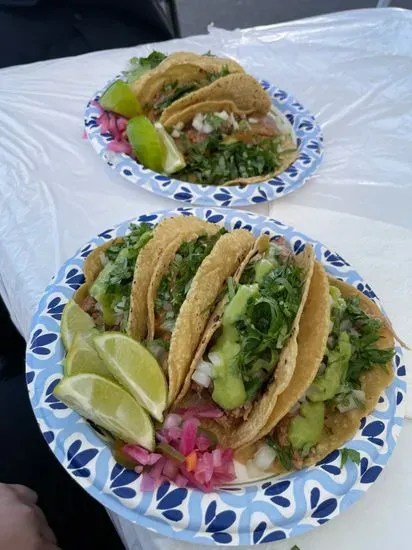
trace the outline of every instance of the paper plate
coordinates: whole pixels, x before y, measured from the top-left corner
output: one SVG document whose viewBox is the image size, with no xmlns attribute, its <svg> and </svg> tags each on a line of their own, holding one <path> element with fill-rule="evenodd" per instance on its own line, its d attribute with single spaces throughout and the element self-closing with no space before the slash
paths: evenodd
<svg viewBox="0 0 412 550">
<path fill-rule="evenodd" d="M 323 139 L 321 131 L 314 118 L 299 102 L 286 92 L 261 80 L 261 85 L 269 93 L 274 107 L 284 115 L 292 126 L 295 134 L 299 152 L 297 159 L 281 174 L 266 181 L 248 185 L 218 186 L 202 185 L 185 182 L 155 172 L 144 167 L 124 153 L 114 153 L 107 150 L 107 145 L 113 140 L 111 132 L 103 133 L 97 121 L 100 113 L 94 102 L 98 101 L 107 86 L 98 92 L 87 105 L 84 122 L 86 134 L 93 147 L 100 157 L 119 174 L 135 185 L 161 196 L 188 203 L 207 206 L 236 207 L 278 199 L 300 188 L 317 169 L 321 161 L 323 152 Z"/>
<path fill-rule="evenodd" d="M 360 466 L 349 461 L 341 470 L 339 451 L 334 451 L 314 467 L 277 478 L 246 484 L 235 484 L 209 494 L 188 488 L 179 488 L 167 483 L 151 493 L 139 492 L 140 478 L 135 472 L 125 469 L 115 462 L 109 449 L 85 420 L 54 397 L 53 390 L 61 377 L 64 352 L 60 334 L 60 323 L 64 305 L 84 280 L 82 269 L 84 260 L 95 247 L 116 236 L 125 235 L 130 221 L 156 223 L 170 215 L 194 215 L 212 222 L 224 224 L 227 229 L 244 228 L 257 235 L 266 231 L 270 236 L 283 235 L 297 254 L 307 243 L 311 243 L 318 258 L 329 273 L 355 286 L 381 306 L 372 289 L 343 258 L 320 243 L 278 221 L 250 213 L 238 211 L 198 208 L 180 208 L 173 211 L 163 211 L 141 216 L 103 232 L 83 247 L 62 266 L 42 297 L 33 320 L 27 352 L 27 384 L 33 408 L 44 437 L 61 464 L 80 485 L 103 505 L 124 518 L 169 537 L 174 537 L 195 543 L 236 545 L 259 544 L 299 535 L 332 519 L 351 505 L 375 482 L 393 451 L 403 422 L 406 389 L 405 372 L 401 350 L 397 348 L 393 363 L 396 376 L 392 384 L 386 389 L 373 413 L 363 418 L 355 437 L 345 445 L 361 453 Z"/>
</svg>

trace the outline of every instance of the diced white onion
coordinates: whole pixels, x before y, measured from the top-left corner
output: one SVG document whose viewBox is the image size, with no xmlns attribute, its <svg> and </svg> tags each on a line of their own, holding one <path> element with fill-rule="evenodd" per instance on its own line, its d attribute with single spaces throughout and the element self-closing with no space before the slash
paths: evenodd
<svg viewBox="0 0 412 550">
<path fill-rule="evenodd" d="M 254 457 L 253 461 L 255 466 L 260 470 L 266 471 L 271 465 L 274 461 L 276 457 L 276 453 L 274 449 L 265 444 L 259 448 Z"/>
<path fill-rule="evenodd" d="M 318 372 L 317 374 L 319 375 L 323 373 L 326 369 L 326 364 L 323 362 L 322 361 L 319 367 Z"/>
<path fill-rule="evenodd" d="M 352 328 L 349 330 L 349 334 L 352 336 L 354 336 L 359 337 L 360 335 L 360 334 L 356 329 Z"/>
<path fill-rule="evenodd" d="M 365 393 L 363 390 L 352 390 L 352 392 L 356 400 L 357 400 L 363 404 L 364 404 L 366 400 Z"/>
<path fill-rule="evenodd" d="M 344 396 L 341 401 L 337 405 L 338 410 L 342 413 L 355 409 L 359 408 L 359 406 L 365 404 L 365 393 L 361 390 L 353 390 Z"/>
<path fill-rule="evenodd" d="M 203 121 L 203 114 L 201 113 L 197 113 L 194 117 L 192 123 L 193 128 L 200 132 L 202 131 Z"/>
<path fill-rule="evenodd" d="M 175 138 L 179 138 L 180 136 L 180 131 L 179 131 L 175 129 L 174 129 L 171 134 L 172 137 Z"/>
<path fill-rule="evenodd" d="M 239 126 L 239 125 L 235 118 L 233 113 L 230 113 L 230 114 L 229 118 L 232 125 L 234 129 L 234 130 L 238 130 Z"/>
<path fill-rule="evenodd" d="M 327 343 L 330 348 L 332 348 L 334 345 L 336 340 L 334 336 L 329 336 L 328 339 Z"/>
<path fill-rule="evenodd" d="M 333 327 L 334 325 L 332 320 L 329 320 L 329 333 L 331 333 L 333 329 Z"/>
<path fill-rule="evenodd" d="M 209 376 L 205 373 L 199 370 L 197 370 L 193 373 L 192 378 L 192 380 L 204 387 L 208 387 L 210 384 L 211 380 Z"/>
<path fill-rule="evenodd" d="M 216 352 L 209 352 L 208 356 L 209 360 L 214 366 L 219 365 L 222 363 L 222 358 L 220 354 Z"/>
<path fill-rule="evenodd" d="M 229 117 L 229 114 L 225 111 L 221 111 L 223 112 L 218 112 L 214 114 L 223 120 L 226 121 L 227 121 Z"/>
<path fill-rule="evenodd" d="M 249 123 L 258 123 L 259 121 L 259 120 L 253 117 L 249 117 L 248 119 Z"/>
<path fill-rule="evenodd" d="M 209 362 L 203 360 L 202 359 L 198 365 L 196 370 L 204 373 L 211 377 L 212 374 L 212 364 Z"/>
<path fill-rule="evenodd" d="M 209 123 L 205 122 L 204 122 L 202 126 L 202 130 L 201 131 L 202 133 L 209 134 L 213 132 L 213 128 Z"/>
<path fill-rule="evenodd" d="M 340 327 L 341 331 L 345 331 L 350 329 L 351 327 L 351 323 L 349 319 L 344 319 L 341 323 Z"/>
<path fill-rule="evenodd" d="M 163 306 L 164 311 L 169 312 L 167 311 L 172 311 L 173 309 L 172 304 L 169 302 L 165 302 L 167 301 L 163 302 L 162 306 Z"/>
<path fill-rule="evenodd" d="M 179 123 L 175 124 L 174 129 L 178 130 L 176 131 L 181 131 L 183 129 L 184 125 L 184 123 L 182 122 L 177 122 Z"/>
</svg>

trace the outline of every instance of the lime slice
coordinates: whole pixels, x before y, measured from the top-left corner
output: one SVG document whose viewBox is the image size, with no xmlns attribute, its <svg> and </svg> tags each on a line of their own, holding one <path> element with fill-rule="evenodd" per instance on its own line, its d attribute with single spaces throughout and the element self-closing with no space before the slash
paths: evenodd
<svg viewBox="0 0 412 550">
<path fill-rule="evenodd" d="M 149 450 L 153 450 L 155 446 L 153 425 L 148 414 L 133 398 L 129 393 L 114 382 L 95 374 L 79 374 L 62 379 L 54 389 L 55 396 L 82 416 L 92 421 L 127 443 L 138 444 Z"/>
<path fill-rule="evenodd" d="M 79 333 L 86 334 L 91 332 L 95 327 L 93 319 L 84 311 L 80 307 L 72 298 L 66 305 L 63 311 L 61 322 L 61 335 L 65 349 L 68 351 L 72 345 L 75 334 Z"/>
<path fill-rule="evenodd" d="M 163 171 L 167 174 L 172 174 L 181 170 L 186 166 L 185 160 L 182 154 L 178 148 L 174 140 L 167 132 L 161 124 L 156 122 L 155 127 L 159 137 L 164 145 L 165 155 L 163 163 Z"/>
<path fill-rule="evenodd" d="M 112 376 L 108 370 L 104 362 L 99 356 L 93 346 L 92 335 L 97 335 L 99 331 L 92 331 L 88 337 L 81 333 L 77 333 L 74 338 L 71 346 L 65 360 L 64 371 L 65 376 L 70 376 L 85 373 L 94 373 L 112 379 Z"/>
<path fill-rule="evenodd" d="M 116 332 L 107 332 L 94 338 L 94 344 L 99 354 L 105 362 L 109 370 L 112 374 L 154 418 L 161 421 L 167 398 L 167 385 L 163 371 L 154 357 L 142 344 L 123 334 Z"/>
<path fill-rule="evenodd" d="M 148 168 L 157 172 L 162 172 L 165 153 L 163 145 L 154 126 L 146 116 L 138 116 L 129 120 L 127 127 L 127 135 L 132 148 L 141 164 Z"/>
<path fill-rule="evenodd" d="M 142 113 L 141 105 L 128 84 L 121 80 L 116 80 L 103 94 L 100 99 L 99 102 L 103 109 L 114 112 L 127 118 L 131 118 Z"/>
</svg>

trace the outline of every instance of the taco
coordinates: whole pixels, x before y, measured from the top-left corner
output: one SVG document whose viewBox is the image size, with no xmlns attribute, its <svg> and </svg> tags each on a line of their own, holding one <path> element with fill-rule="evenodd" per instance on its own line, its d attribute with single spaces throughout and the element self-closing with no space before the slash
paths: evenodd
<svg viewBox="0 0 412 550">
<path fill-rule="evenodd" d="M 153 273 L 148 292 L 148 348 L 159 358 L 167 375 L 169 383 L 169 403 L 173 403 L 184 381 L 195 352 L 212 310 L 226 281 L 235 271 L 253 246 L 254 238 L 250 233 L 244 230 L 236 230 L 230 233 L 216 225 L 204 223 L 203 231 L 182 237 L 170 244 L 164 251 Z"/>
<path fill-rule="evenodd" d="M 93 318 L 97 328 L 104 330 L 118 330 L 126 332 L 138 340 L 142 340 L 147 334 L 147 294 L 151 277 L 159 258 L 167 246 L 182 234 L 190 234 L 199 229 L 204 222 L 192 216 L 169 218 L 159 223 L 155 228 L 149 224 L 143 223 L 139 225 L 131 224 L 129 233 L 124 237 L 114 239 L 93 250 L 84 263 L 85 283 L 79 288 L 74 297 L 75 301 Z M 138 288 L 139 300 L 135 298 L 136 292 Z"/>
<path fill-rule="evenodd" d="M 186 166 L 175 175 L 181 180 L 199 184 L 216 185 L 248 184 L 263 181 L 282 172 L 296 159 L 298 152 L 292 127 L 282 114 L 270 107 L 270 101 L 267 95 L 257 82 L 252 79 L 255 83 L 250 93 L 241 94 L 242 87 L 238 83 L 233 91 L 231 99 L 217 100 L 211 95 L 209 100 L 192 105 L 168 118 L 165 126 L 183 157 Z M 249 79 L 248 75 L 233 75 L 229 78 Z"/>
<path fill-rule="evenodd" d="M 314 464 L 353 437 L 359 426 L 360 420 L 374 409 L 382 392 L 393 380 L 392 360 L 394 353 L 394 336 L 390 325 L 375 303 L 355 288 L 339 280 L 329 277 L 329 296 L 324 298 L 324 284 L 309 301 L 310 309 L 303 314 L 300 346 L 294 374 L 291 383 L 276 404 L 271 420 L 257 436 L 263 439 L 238 451 L 238 459 L 243 462 L 253 459 L 252 464 L 270 472 L 278 473 L 303 468 Z M 309 348 L 313 329 L 319 331 L 323 333 L 323 345 L 317 349 L 313 346 Z M 326 328 L 321 320 L 326 303 L 329 318 Z M 319 309 L 313 307 L 317 302 Z"/>
<path fill-rule="evenodd" d="M 182 98 L 186 98 L 198 90 L 204 89 L 214 82 L 232 73 L 244 73 L 243 68 L 236 62 L 228 58 L 222 58 L 206 55 L 200 55 L 188 52 L 178 52 L 170 55 L 162 61 L 152 70 L 144 74 L 139 78 L 131 83 L 131 87 L 143 108 L 144 112 L 148 115 L 151 120 L 158 120 L 161 115 L 167 117 L 177 109 Z"/>
<path fill-rule="evenodd" d="M 177 399 L 189 408 L 211 403 L 220 408 L 215 421 L 205 422 L 205 426 L 213 431 L 224 446 L 236 448 L 249 442 L 265 425 L 274 407 L 277 398 L 288 386 L 294 371 L 297 352 L 297 339 L 299 331 L 299 322 L 306 299 L 312 275 L 314 261 L 313 250 L 308 244 L 302 253 L 295 256 L 282 240 L 270 243 L 267 236 L 263 235 L 257 240 L 256 245 L 227 285 L 226 293 L 212 315 L 193 360 L 184 385 Z"/>
</svg>

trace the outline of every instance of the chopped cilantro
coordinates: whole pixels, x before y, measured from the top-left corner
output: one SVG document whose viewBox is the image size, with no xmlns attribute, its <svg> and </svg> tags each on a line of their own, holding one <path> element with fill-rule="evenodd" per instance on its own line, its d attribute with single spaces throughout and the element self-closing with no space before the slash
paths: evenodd
<svg viewBox="0 0 412 550">
<path fill-rule="evenodd" d="M 300 548 L 296 545 L 295 545 L 290 549 L 293 550 L 300 550 Z"/>
<path fill-rule="evenodd" d="M 214 132 L 200 143 L 192 144 L 189 140 L 185 140 L 181 144 L 187 165 L 179 174 L 180 179 L 186 179 L 201 184 L 218 185 L 233 180 L 267 174 L 277 169 L 280 165 L 281 153 L 279 149 L 279 139 L 264 139 L 255 144 L 247 144 L 241 141 L 237 141 L 230 143 L 225 143 L 221 134 Z"/>
<path fill-rule="evenodd" d="M 235 284 L 232 277 L 229 277 L 227 280 L 227 285 L 229 300 L 231 300 L 234 298 L 236 291 Z"/>
<path fill-rule="evenodd" d="M 334 326 L 332 334 L 337 338 L 342 330 L 348 330 L 352 352 L 346 376 L 346 383 L 351 387 L 358 387 L 360 377 L 363 372 L 372 368 L 377 364 L 386 369 L 386 364 L 391 360 L 394 354 L 394 348 L 378 349 L 376 345 L 380 338 L 379 332 L 383 325 L 382 320 L 371 317 L 360 308 L 360 302 L 358 297 L 353 297 L 345 300 L 346 304 L 346 308 L 334 320 Z"/>
<path fill-rule="evenodd" d="M 140 251 L 152 237 L 152 227 L 148 224 L 143 223 L 138 226 L 135 224 L 130 224 L 130 233 L 126 235 L 123 242 L 115 244 L 108 248 L 105 253 L 108 260 L 114 262 L 114 266 L 110 273 L 107 283 L 106 293 L 119 295 L 129 297 L 137 257 Z"/>
<path fill-rule="evenodd" d="M 207 113 L 204 117 L 204 122 L 205 122 L 210 125 L 213 129 L 217 129 L 220 128 L 225 121 L 220 117 L 217 115 L 213 113 Z"/>
<path fill-rule="evenodd" d="M 259 287 L 259 293 L 249 299 L 245 312 L 235 324 L 240 336 L 240 350 L 236 360 L 243 379 L 248 398 L 252 399 L 263 385 L 267 381 L 276 365 L 280 351 L 288 337 L 301 300 L 303 278 L 301 269 L 288 261 L 284 264 L 277 266 L 265 276 Z M 246 284 L 242 275 L 241 284 Z"/>
<path fill-rule="evenodd" d="M 162 278 L 158 289 L 155 306 L 157 312 L 161 311 L 166 303 L 170 304 L 172 311 L 167 311 L 168 318 L 175 320 L 189 291 L 193 279 L 198 269 L 202 262 L 209 254 L 217 241 L 226 231 L 223 227 L 214 236 L 202 235 L 195 240 L 183 242 L 176 254 L 174 259 L 168 271 Z"/>
<path fill-rule="evenodd" d="M 177 82 L 170 83 L 170 85 L 166 84 L 163 89 L 164 93 L 171 94 L 165 96 L 162 94 L 160 99 L 154 105 L 155 110 L 159 113 L 171 105 L 173 102 L 200 88 L 201 86 L 198 82 L 186 83 L 179 86 Z"/>
<path fill-rule="evenodd" d="M 221 70 L 217 72 L 212 72 L 208 74 L 207 79 L 208 83 L 211 83 L 218 79 L 226 76 L 230 74 L 230 73 L 229 69 L 227 64 L 223 65 Z"/>
<path fill-rule="evenodd" d="M 131 83 L 138 79 L 142 74 L 157 67 L 164 59 L 168 56 L 158 51 L 153 51 L 148 57 L 144 58 L 134 57 L 130 59 L 129 64 L 129 69 L 123 72 L 127 79 L 128 83 Z"/>
<path fill-rule="evenodd" d="M 169 351 L 170 346 L 170 342 L 160 338 L 157 338 L 147 343 L 149 344 L 153 344 L 157 345 L 161 347 L 167 351 Z"/>
<path fill-rule="evenodd" d="M 344 449 L 340 449 L 341 461 L 341 469 L 345 465 L 348 460 L 350 460 L 356 464 L 359 465 L 360 461 L 360 453 L 357 451 L 353 449 L 347 448 L 342 448 Z"/>
<path fill-rule="evenodd" d="M 276 457 L 283 468 L 288 471 L 292 468 L 292 454 L 293 453 L 291 445 L 285 447 L 280 445 L 269 435 L 265 440 L 266 444 L 275 450 L 276 453 Z"/>
</svg>

